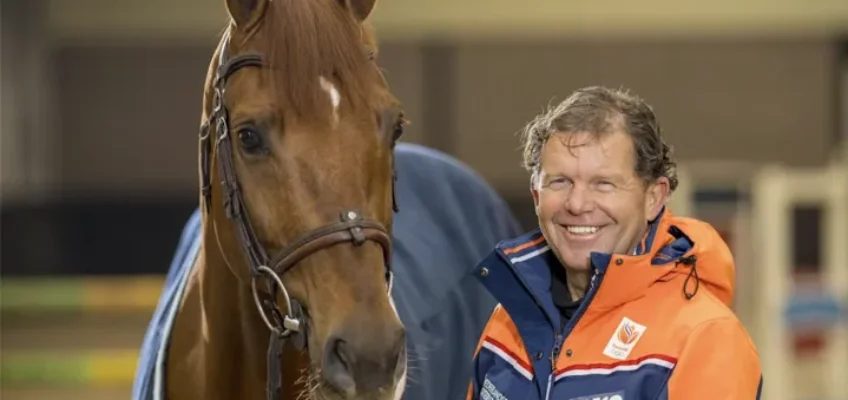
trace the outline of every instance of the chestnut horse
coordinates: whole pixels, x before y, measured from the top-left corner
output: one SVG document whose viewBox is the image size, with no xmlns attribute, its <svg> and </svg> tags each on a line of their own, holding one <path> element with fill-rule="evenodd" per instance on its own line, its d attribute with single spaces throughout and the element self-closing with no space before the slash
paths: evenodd
<svg viewBox="0 0 848 400">
<path fill-rule="evenodd" d="M 403 114 L 373 60 L 377 51 L 365 22 L 376 0 L 227 0 L 231 20 L 215 52 L 206 81 L 200 141 L 200 205 L 185 226 L 158 305 L 145 335 L 133 389 L 134 400 L 183 399 L 375 399 L 440 400 L 464 397 L 477 338 L 496 303 L 470 272 L 501 238 L 516 236 L 521 230 L 504 201 L 473 171 L 446 155 L 418 146 L 396 143 L 404 127 Z M 394 216 L 395 195 L 406 211 Z M 407 350 L 414 356 L 407 381 Z"/>
<path fill-rule="evenodd" d="M 226 7 L 231 19 L 214 54 L 206 80 L 199 151 L 202 211 L 202 243 L 170 328 L 168 350 L 159 361 L 165 371 L 158 384 L 168 399 L 293 399 L 304 390 L 311 398 L 399 400 L 405 387 L 406 365 L 405 331 L 388 293 L 391 282 L 391 231 L 393 204 L 393 148 L 406 123 L 398 101 L 393 97 L 373 59 L 377 50 L 365 21 L 376 0 L 226 0 Z"/>
</svg>

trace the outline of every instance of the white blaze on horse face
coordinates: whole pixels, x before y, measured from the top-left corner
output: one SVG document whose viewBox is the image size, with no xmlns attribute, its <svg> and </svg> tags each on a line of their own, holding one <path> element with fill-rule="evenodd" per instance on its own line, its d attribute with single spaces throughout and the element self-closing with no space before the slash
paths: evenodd
<svg viewBox="0 0 848 400">
<path fill-rule="evenodd" d="M 340 94 L 336 87 L 328 80 L 322 76 L 319 78 L 322 89 L 326 91 L 330 97 L 331 103 L 333 107 L 333 114 L 336 121 L 338 120 L 338 109 L 340 104 L 341 98 Z"/>
</svg>

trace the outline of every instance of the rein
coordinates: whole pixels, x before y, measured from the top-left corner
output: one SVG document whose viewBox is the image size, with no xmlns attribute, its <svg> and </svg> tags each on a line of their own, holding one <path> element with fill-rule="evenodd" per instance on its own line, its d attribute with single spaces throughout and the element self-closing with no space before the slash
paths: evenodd
<svg viewBox="0 0 848 400">
<path fill-rule="evenodd" d="M 309 255 L 337 244 L 348 243 L 359 246 L 369 240 L 378 243 L 383 251 L 386 279 L 391 292 L 392 277 L 391 256 L 392 246 L 389 232 L 380 222 L 363 217 L 357 210 L 344 210 L 339 213 L 339 219 L 304 233 L 271 257 L 259 240 L 250 222 L 235 168 L 229 122 L 229 114 L 224 102 L 227 79 L 242 68 L 249 67 L 267 68 L 259 54 L 243 54 L 228 58 L 229 28 L 223 35 L 214 81 L 213 108 L 208 120 L 202 124 L 199 137 L 201 155 L 201 192 L 207 212 L 211 207 L 212 193 L 210 163 L 213 151 L 211 140 L 212 125 L 216 134 L 215 146 L 222 188 L 223 204 L 227 218 L 235 223 L 238 238 L 251 270 L 251 289 L 256 307 L 262 319 L 271 332 L 267 355 L 267 400 L 279 400 L 282 381 L 280 364 L 283 347 L 287 339 L 291 339 L 294 346 L 299 350 L 307 348 L 307 314 L 299 302 L 289 296 L 281 277 Z M 281 311 L 276 300 L 281 292 L 285 305 L 285 314 Z M 265 290 L 260 290 L 258 284 L 261 279 L 265 281 Z M 393 209 L 397 211 L 393 184 Z"/>
</svg>

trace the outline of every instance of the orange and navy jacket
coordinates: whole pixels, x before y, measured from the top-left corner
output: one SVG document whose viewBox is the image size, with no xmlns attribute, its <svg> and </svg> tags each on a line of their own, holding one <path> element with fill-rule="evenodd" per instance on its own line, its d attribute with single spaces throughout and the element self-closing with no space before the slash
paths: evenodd
<svg viewBox="0 0 848 400">
<path fill-rule="evenodd" d="M 761 399 L 762 376 L 758 354 L 748 334 L 730 308 L 734 287 L 734 264 L 729 248 L 709 224 L 694 219 L 675 217 L 666 209 L 653 224 L 644 239 L 632 255 L 591 253 L 591 261 L 594 271 L 587 293 L 575 314 L 566 324 L 560 324 L 560 315 L 551 297 L 551 267 L 562 268 L 539 230 L 498 244 L 495 250 L 476 267 L 477 276 L 499 302 L 483 331 L 475 352 L 473 373 L 466 400 L 541 400 L 676 400 Z"/>
</svg>

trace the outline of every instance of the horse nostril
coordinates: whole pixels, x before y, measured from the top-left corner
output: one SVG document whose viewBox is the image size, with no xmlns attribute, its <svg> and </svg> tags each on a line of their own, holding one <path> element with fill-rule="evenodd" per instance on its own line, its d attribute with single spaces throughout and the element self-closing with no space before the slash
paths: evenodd
<svg viewBox="0 0 848 400">
<path fill-rule="evenodd" d="M 355 381 L 352 372 L 352 367 L 353 360 L 346 348 L 346 343 L 340 339 L 330 340 L 325 350 L 324 364 L 322 373 L 325 380 L 339 390 L 348 393 L 355 393 Z"/>
<path fill-rule="evenodd" d="M 349 360 L 345 350 L 346 344 L 344 341 L 339 339 L 335 341 L 335 347 L 334 351 L 336 356 L 344 365 L 349 367 L 351 361 Z"/>
<path fill-rule="evenodd" d="M 375 327 L 378 329 L 364 329 L 360 327 L 348 327 L 333 335 L 327 340 L 323 355 L 322 377 L 328 386 L 348 397 L 355 396 L 373 396 L 384 391 L 401 379 L 406 369 L 405 334 L 403 329 L 395 324 L 379 325 L 365 325 L 369 328 Z"/>
</svg>

